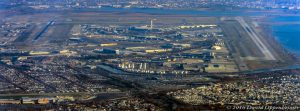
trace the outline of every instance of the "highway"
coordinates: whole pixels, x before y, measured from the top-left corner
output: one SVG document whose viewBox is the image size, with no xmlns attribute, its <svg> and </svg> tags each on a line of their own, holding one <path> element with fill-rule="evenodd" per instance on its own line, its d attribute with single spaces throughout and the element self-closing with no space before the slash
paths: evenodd
<svg viewBox="0 0 300 111">
<path fill-rule="evenodd" d="M 267 47 L 261 40 L 259 36 L 260 35 L 257 35 L 253 29 L 246 23 L 242 17 L 235 17 L 235 18 L 241 25 L 253 41 L 258 47 L 261 52 L 265 55 L 265 59 L 268 60 L 276 60 L 276 59 L 269 49 Z"/>
</svg>

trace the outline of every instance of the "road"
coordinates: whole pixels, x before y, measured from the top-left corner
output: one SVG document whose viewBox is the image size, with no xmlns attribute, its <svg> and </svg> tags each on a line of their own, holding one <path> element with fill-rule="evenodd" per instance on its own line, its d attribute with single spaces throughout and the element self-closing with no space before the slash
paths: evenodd
<svg viewBox="0 0 300 111">
<path fill-rule="evenodd" d="M 241 25 L 253 41 L 258 47 L 261 52 L 265 55 L 265 59 L 268 60 L 276 60 L 276 59 L 272 53 L 262 41 L 258 34 L 246 23 L 242 17 L 235 17 L 235 18 Z"/>
<path fill-rule="evenodd" d="M 147 88 L 144 86 L 138 83 L 124 79 L 119 77 L 115 74 L 106 70 L 100 69 L 102 68 L 97 68 L 97 69 L 91 72 L 92 73 L 98 74 L 105 77 L 109 78 L 112 82 L 111 81 L 111 85 L 125 89 L 130 92 L 131 92 L 131 95 L 133 95 L 136 97 L 143 99 L 147 102 L 152 103 L 162 108 L 167 111 L 171 111 L 177 109 L 175 108 L 184 107 L 191 107 L 191 105 L 184 103 L 173 98 L 167 95 L 164 91 L 160 92 L 157 92 L 152 89 Z"/>
</svg>

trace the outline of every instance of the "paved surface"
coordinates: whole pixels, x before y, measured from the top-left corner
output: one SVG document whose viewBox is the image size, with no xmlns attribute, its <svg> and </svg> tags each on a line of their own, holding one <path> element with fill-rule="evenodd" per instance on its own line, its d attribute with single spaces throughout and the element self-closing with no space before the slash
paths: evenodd
<svg viewBox="0 0 300 111">
<path fill-rule="evenodd" d="M 253 30 L 244 20 L 242 17 L 236 17 L 235 19 L 238 21 L 250 37 L 259 48 L 260 51 L 265 55 L 265 59 L 268 60 L 276 60 L 276 59 L 269 49 L 267 47 L 261 40 L 257 34 Z"/>
</svg>

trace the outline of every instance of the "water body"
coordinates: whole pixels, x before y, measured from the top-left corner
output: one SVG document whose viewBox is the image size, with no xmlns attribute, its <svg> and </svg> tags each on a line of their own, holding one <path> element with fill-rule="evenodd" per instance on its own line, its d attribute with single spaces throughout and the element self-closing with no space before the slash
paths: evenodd
<svg viewBox="0 0 300 111">
<path fill-rule="evenodd" d="M 274 25 L 272 26 L 272 30 L 273 34 L 277 40 L 279 42 L 287 49 L 291 52 L 295 54 L 299 59 L 300 57 L 300 24 L 294 24 L 290 23 L 292 24 L 276 25 Z M 300 16 L 279 16 L 281 17 L 276 17 L 271 20 L 271 21 L 276 22 L 300 22 Z"/>
<path fill-rule="evenodd" d="M 117 12 L 128 13 L 139 13 L 156 14 L 164 14 L 181 15 L 190 15 L 207 16 L 250 16 L 265 15 L 265 13 L 263 12 L 256 12 L 238 11 L 234 10 L 230 11 L 231 10 L 223 11 L 208 11 L 202 10 L 184 9 L 168 9 L 150 8 L 121 8 L 105 7 L 101 7 L 103 8 L 95 9 L 90 9 L 88 10 L 99 11 Z M 78 11 L 82 10 L 83 9 L 78 9 Z"/>
</svg>

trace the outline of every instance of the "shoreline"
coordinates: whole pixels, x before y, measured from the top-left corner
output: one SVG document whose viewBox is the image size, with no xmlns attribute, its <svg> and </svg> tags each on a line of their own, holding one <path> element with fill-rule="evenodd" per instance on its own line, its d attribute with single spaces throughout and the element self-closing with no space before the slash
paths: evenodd
<svg viewBox="0 0 300 111">
<path fill-rule="evenodd" d="M 264 38 L 272 48 L 280 57 L 281 60 L 288 65 L 296 65 L 300 63 L 300 58 L 296 56 L 296 54 L 288 49 L 281 43 L 276 39 L 276 35 L 274 35 L 272 28 L 273 27 L 272 24 L 261 23 L 259 27 L 260 27 L 263 33 L 264 34 L 262 34 Z M 266 17 L 261 20 L 257 21 L 259 22 L 266 21 L 266 20 L 272 18 L 270 17 Z M 286 66 L 285 64 L 284 66 Z"/>
<path fill-rule="evenodd" d="M 263 24 L 259 24 L 262 26 L 260 26 L 264 32 L 268 33 L 267 36 L 269 38 L 273 39 L 273 41 L 275 41 L 282 49 L 283 50 L 287 53 L 292 54 L 292 56 L 294 56 L 299 62 L 300 60 L 300 56 L 298 57 L 296 53 L 292 51 L 287 48 L 281 43 L 280 42 L 280 41 L 276 39 L 278 37 L 274 34 L 273 29 L 273 27 L 276 25 L 280 25 L 278 26 L 285 25 L 289 25 L 298 24 L 298 22 L 294 23 L 296 22 L 285 22 L 274 24 L 269 20 L 275 18 L 275 16 L 270 16 L 272 17 L 265 17 L 258 21 L 262 23 Z M 287 17 L 290 15 L 285 15 L 287 16 L 283 16 L 283 17 Z M 299 14 L 298 16 L 300 16 Z M 276 17 L 278 17 L 277 15 Z"/>
</svg>

